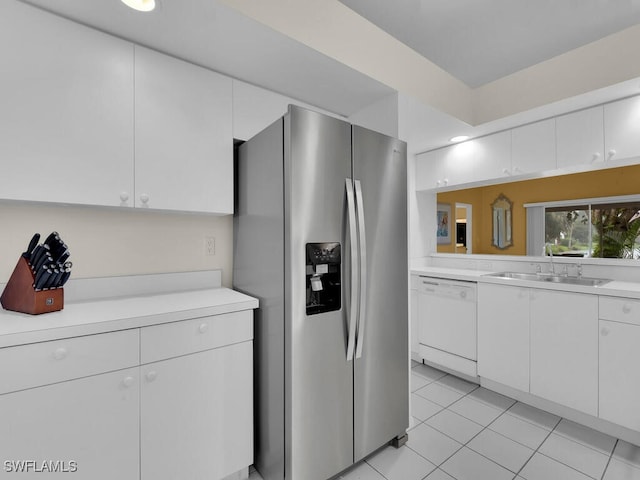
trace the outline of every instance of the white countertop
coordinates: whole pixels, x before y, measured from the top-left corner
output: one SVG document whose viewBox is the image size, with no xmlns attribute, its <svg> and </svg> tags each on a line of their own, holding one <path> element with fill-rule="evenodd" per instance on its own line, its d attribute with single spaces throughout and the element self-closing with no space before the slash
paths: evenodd
<svg viewBox="0 0 640 480">
<path fill-rule="evenodd" d="M 497 272 L 490 271 L 437 267 L 420 266 L 422 267 L 412 267 L 410 271 L 412 275 L 418 275 L 455 280 L 470 281 L 536 288 L 602 295 L 640 299 L 640 283 L 632 282 L 612 281 L 598 287 L 556 283 L 551 283 L 532 280 L 525 280 L 493 277 L 485 276 L 488 274 Z"/>
<path fill-rule="evenodd" d="M 181 292 L 114 298 L 65 304 L 64 310 L 38 315 L 30 315 L 0 309 L 0 348 L 10 346 L 141 327 L 158 324 L 257 308 L 259 300 L 227 288 L 212 288 Z"/>
</svg>

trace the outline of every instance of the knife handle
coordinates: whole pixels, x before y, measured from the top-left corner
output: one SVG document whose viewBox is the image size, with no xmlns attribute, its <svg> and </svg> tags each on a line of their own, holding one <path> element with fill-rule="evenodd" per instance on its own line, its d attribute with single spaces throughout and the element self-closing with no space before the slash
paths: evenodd
<svg viewBox="0 0 640 480">
<path fill-rule="evenodd" d="M 52 269 L 51 271 L 52 271 L 51 275 L 49 275 L 48 279 L 44 285 L 43 288 L 47 288 L 48 289 L 53 288 L 57 286 L 57 280 L 61 273 L 60 271 L 56 269 Z"/>
<path fill-rule="evenodd" d="M 48 245 L 52 245 L 56 240 L 56 238 L 60 239 L 59 238 L 58 232 L 54 231 L 46 238 L 46 239 L 44 243 Z"/>
<path fill-rule="evenodd" d="M 44 270 L 35 284 L 35 289 L 38 290 L 42 290 L 46 285 L 47 284 L 50 277 L 53 272 L 49 269 L 42 269 Z"/>
<path fill-rule="evenodd" d="M 25 258 L 26 258 L 28 262 L 30 262 L 33 252 L 37 245 L 40 238 L 40 234 L 39 233 L 35 233 L 31 239 L 26 251 L 21 255 Z"/>
<path fill-rule="evenodd" d="M 69 267 L 67 270 L 66 268 L 60 279 L 58 283 L 58 286 L 61 287 L 67 282 L 69 278 L 71 273 L 71 269 Z"/>
</svg>

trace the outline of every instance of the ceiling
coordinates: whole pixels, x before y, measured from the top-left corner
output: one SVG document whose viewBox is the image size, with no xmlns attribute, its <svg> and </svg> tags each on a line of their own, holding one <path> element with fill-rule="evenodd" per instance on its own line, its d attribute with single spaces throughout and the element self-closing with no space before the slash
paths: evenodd
<svg viewBox="0 0 640 480">
<path fill-rule="evenodd" d="M 341 115 L 347 116 L 394 92 L 391 88 L 339 62 L 288 38 L 284 35 L 213 0 L 159 0 L 161 6 L 151 13 L 135 12 L 117 0 L 25 0 L 24 2 L 114 35 L 271 90 Z"/>
<path fill-rule="evenodd" d="M 446 144 L 451 136 L 461 133 L 476 136 L 628 95 L 640 93 L 640 60 L 633 39 L 640 38 L 640 29 L 627 29 L 635 36 L 616 37 L 599 50 L 581 50 L 579 46 L 590 41 L 586 49 L 601 45 L 594 40 L 640 22 L 640 0 L 394 0 L 260 0 L 158 0 L 161 6 L 149 14 L 136 13 L 115 0 L 19 0 L 89 26 L 347 117 L 367 106 L 399 91 L 409 101 L 405 120 L 409 151 L 415 153 Z M 601 62 L 603 74 L 592 69 L 595 61 Z M 559 61 L 575 53 L 574 63 Z M 620 45 L 632 44 L 628 53 L 621 50 Z M 608 68 L 607 62 L 619 62 Z"/>
<path fill-rule="evenodd" d="M 341 0 L 339 1 L 471 87 L 480 86 L 640 23 L 640 0 L 428 0 Z"/>
</svg>

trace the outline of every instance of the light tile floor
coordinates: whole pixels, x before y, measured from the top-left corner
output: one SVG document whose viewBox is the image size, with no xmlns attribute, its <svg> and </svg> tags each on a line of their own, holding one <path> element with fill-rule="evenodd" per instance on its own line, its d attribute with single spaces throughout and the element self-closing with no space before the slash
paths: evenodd
<svg viewBox="0 0 640 480">
<path fill-rule="evenodd" d="M 412 362 L 411 383 L 411 421 L 408 444 L 398 449 L 389 446 L 383 448 L 341 476 L 345 480 L 640 480 L 640 448 L 630 444 L 498 394 L 425 365 Z M 261 480 L 260 475 L 252 468 L 249 480 Z"/>
</svg>

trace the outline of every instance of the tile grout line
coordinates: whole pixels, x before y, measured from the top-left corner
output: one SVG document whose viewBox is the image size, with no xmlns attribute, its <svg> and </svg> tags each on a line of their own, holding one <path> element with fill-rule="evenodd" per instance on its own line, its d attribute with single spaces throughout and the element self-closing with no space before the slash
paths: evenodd
<svg viewBox="0 0 640 480">
<path fill-rule="evenodd" d="M 486 426 L 480 424 L 456 412 L 451 410 L 450 413 L 457 415 L 473 423 L 482 427 L 480 431 L 469 439 L 467 442 L 463 443 L 460 442 L 446 433 L 431 425 L 425 424 L 429 427 L 451 439 L 460 444 L 462 446 L 457 449 L 449 456 L 444 459 L 441 463 L 437 464 L 436 470 L 441 470 L 446 474 L 456 480 L 458 480 L 440 467 L 464 448 L 467 448 L 478 455 L 509 472 L 513 474 L 513 471 L 505 467 L 494 460 L 476 451 L 467 445 L 487 429 L 489 425 L 490 425 L 507 412 L 507 410 L 517 402 L 514 399 L 514 402 L 511 406 L 504 410 L 493 420 Z M 444 410 L 449 410 L 450 406 L 458 402 L 469 395 L 474 391 L 475 391 L 482 387 L 480 385 L 468 392 L 448 406 L 443 408 L 439 413 L 440 413 Z M 433 462 L 409 447 L 413 451 L 429 462 L 433 463 Z M 478 402 L 484 405 L 489 406 L 483 402 Z M 493 433 L 499 434 L 497 431 Z M 513 439 L 508 439 L 510 440 L 515 442 Z M 435 413 L 432 417 L 436 415 Z"/>
<path fill-rule="evenodd" d="M 562 418 L 560 418 L 555 425 L 548 433 L 547 435 L 534 451 L 531 455 L 518 471 L 515 476 L 514 479 L 518 477 L 522 471 L 535 455 L 539 450 L 540 448 L 551 435 L 555 429 L 559 424 L 561 422 Z M 526 477 L 521 477 L 524 478 L 526 479 Z M 543 455 L 542 452 L 541 455 Z"/>
<path fill-rule="evenodd" d="M 468 418 L 461 414 L 450 409 L 450 407 L 480 388 L 483 388 L 479 384 L 467 393 L 463 393 L 445 384 L 438 382 L 443 378 L 450 376 L 458 378 L 450 374 L 446 374 L 432 381 L 413 392 L 411 392 L 443 408 L 438 412 L 421 421 L 412 428 L 417 428 L 421 423 L 426 425 L 458 443 L 460 442 L 446 433 L 433 426 L 425 423 L 431 418 L 446 410 L 465 419 L 483 427 L 482 430 L 472 437 L 458 449 L 437 466 L 436 470 L 439 469 L 448 475 L 450 475 L 439 467 L 445 463 L 456 454 L 465 447 L 486 459 L 512 473 L 512 471 L 497 462 L 468 446 L 469 443 L 483 432 L 488 429 L 492 432 L 534 451 L 527 460 L 515 474 L 514 478 L 515 480 L 537 452 L 546 457 L 589 478 L 594 478 L 577 469 L 539 451 L 542 446 L 549 438 L 553 434 L 564 417 L 560 417 L 553 427 L 549 430 L 542 442 L 534 449 L 489 428 L 491 425 L 505 414 L 509 415 L 541 429 L 547 430 L 547 428 L 521 417 L 509 413 L 512 407 L 519 403 L 527 404 L 516 400 L 497 417 L 488 424 L 484 426 L 473 420 Z M 430 399 L 418 394 L 417 391 L 433 383 L 436 383 L 447 390 L 462 394 L 462 396 L 447 406 L 443 406 Z M 605 455 L 599 450 L 590 446 L 574 440 L 559 433 L 555 433 L 559 436 L 567 440 L 598 453 Z M 609 455 L 608 461 L 602 474 L 599 480 L 603 480 L 610 463 L 619 439 L 616 439 L 614 446 Z M 495 406 L 481 401 L 480 399 L 476 401 L 488 407 L 498 410 Z M 414 452 L 426 460 L 432 462 L 428 459 L 409 447 Z M 474 382 L 467 382 L 472 384 Z"/>
<path fill-rule="evenodd" d="M 604 480 L 604 478 L 606 474 L 612 459 L 615 451 L 619 442 L 619 439 L 617 439 L 612 450 L 606 465 L 600 478 L 600 480 Z"/>
</svg>

